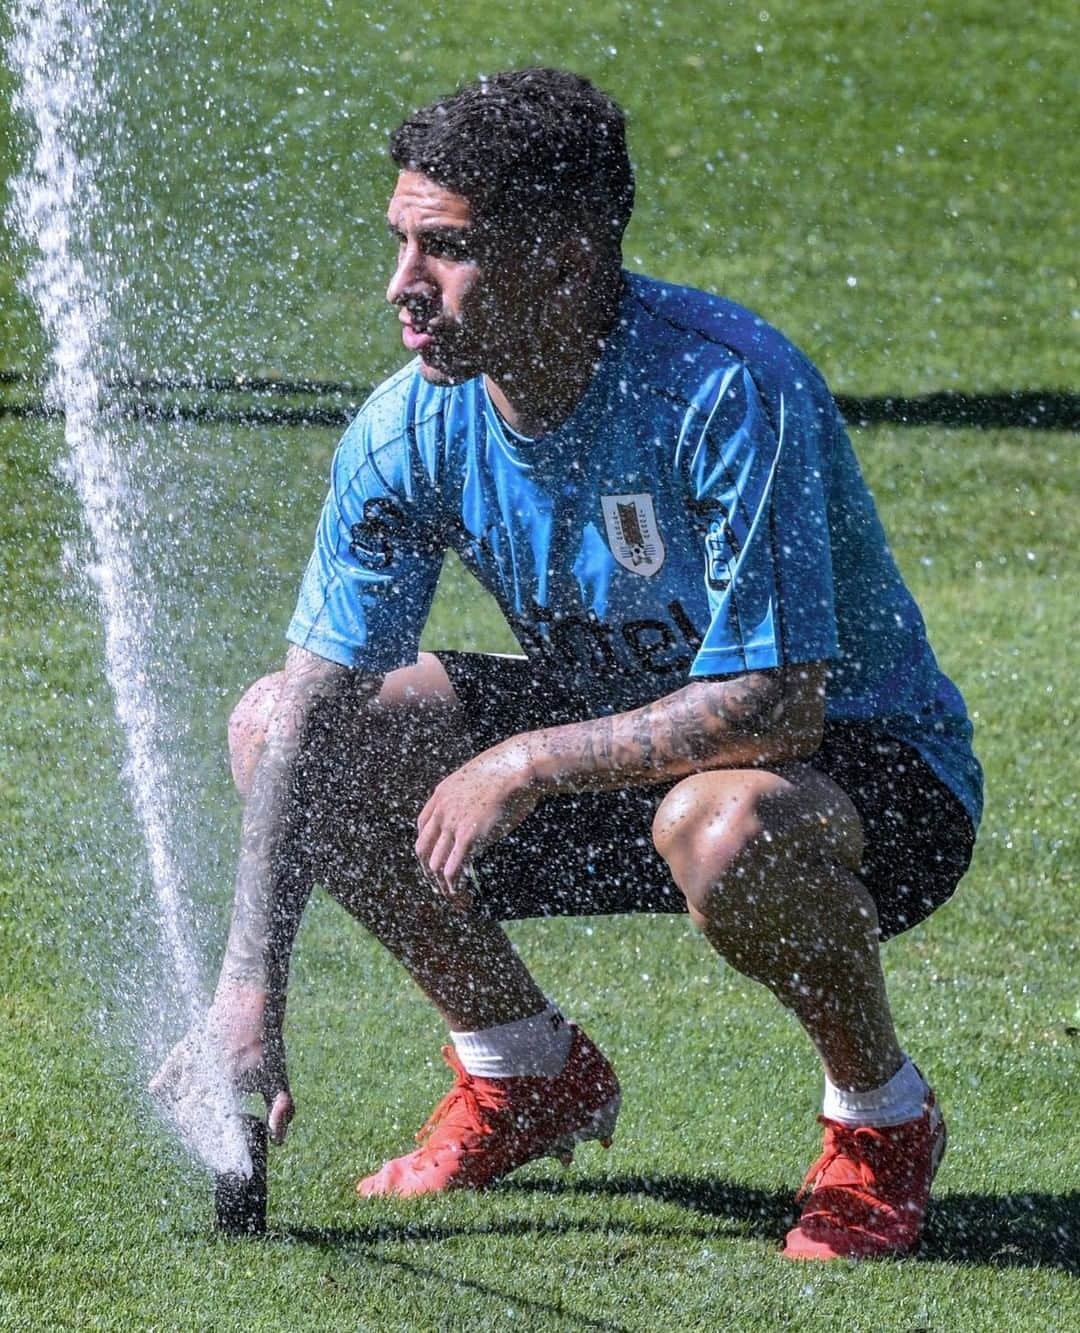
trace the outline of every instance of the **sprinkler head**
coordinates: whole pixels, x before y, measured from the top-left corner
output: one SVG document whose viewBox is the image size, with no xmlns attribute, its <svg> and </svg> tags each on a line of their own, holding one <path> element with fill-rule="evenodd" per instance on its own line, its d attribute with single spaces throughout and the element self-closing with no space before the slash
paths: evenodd
<svg viewBox="0 0 1080 1333">
<path fill-rule="evenodd" d="M 215 1175 L 215 1210 L 217 1226 L 224 1234 L 235 1237 L 264 1235 L 266 1228 L 267 1194 L 267 1124 L 261 1117 L 244 1113 L 240 1118 L 251 1159 L 252 1170 L 249 1178 L 237 1172 L 223 1172 Z"/>
</svg>

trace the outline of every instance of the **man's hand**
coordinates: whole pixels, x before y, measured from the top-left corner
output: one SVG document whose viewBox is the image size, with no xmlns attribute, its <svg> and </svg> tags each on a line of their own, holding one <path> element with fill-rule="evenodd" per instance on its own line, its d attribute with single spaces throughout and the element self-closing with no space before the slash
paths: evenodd
<svg viewBox="0 0 1080 1333">
<path fill-rule="evenodd" d="M 285 1050 L 280 1023 L 272 1016 L 266 992 L 260 988 L 221 985 L 202 1027 L 189 1032 L 172 1050 L 150 1083 L 150 1091 L 177 1122 L 182 1132 L 197 1143 L 199 1126 L 190 1122 L 206 1101 L 202 1091 L 210 1086 L 213 1073 L 205 1067 L 208 1060 L 217 1058 L 236 1093 L 258 1093 L 267 1105 L 269 1135 L 275 1143 L 282 1144 L 295 1109 L 288 1084 Z"/>
<path fill-rule="evenodd" d="M 463 890 L 459 881 L 474 857 L 519 825 L 533 811 L 541 795 L 534 783 L 528 747 L 521 737 L 512 737 L 471 759 L 439 783 L 418 817 L 419 834 L 415 850 L 424 870 L 447 897 L 459 905 L 467 906 L 471 896 Z"/>
</svg>

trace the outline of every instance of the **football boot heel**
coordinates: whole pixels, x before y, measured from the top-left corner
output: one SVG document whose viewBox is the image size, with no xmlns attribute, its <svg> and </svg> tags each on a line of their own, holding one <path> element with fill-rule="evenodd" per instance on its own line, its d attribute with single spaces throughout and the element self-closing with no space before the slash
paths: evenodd
<svg viewBox="0 0 1080 1333">
<path fill-rule="evenodd" d="M 621 1094 L 616 1093 L 607 1103 L 593 1111 L 584 1125 L 552 1141 L 541 1155 L 553 1157 L 566 1167 L 571 1166 L 577 1145 L 596 1139 L 605 1150 L 611 1147 L 621 1102 Z"/>
</svg>

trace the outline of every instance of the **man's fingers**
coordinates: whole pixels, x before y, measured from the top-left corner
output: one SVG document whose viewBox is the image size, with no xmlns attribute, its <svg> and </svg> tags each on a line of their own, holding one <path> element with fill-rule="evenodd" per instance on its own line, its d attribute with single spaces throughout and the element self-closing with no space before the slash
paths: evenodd
<svg viewBox="0 0 1080 1333">
<path fill-rule="evenodd" d="M 453 882 L 446 885 L 441 890 L 442 894 L 453 908 L 462 911 L 469 911 L 475 904 L 474 882 L 469 877 L 469 868 L 465 872 L 456 876 Z"/>
<path fill-rule="evenodd" d="M 473 841 L 471 837 L 459 837 L 455 842 L 443 866 L 442 874 L 447 883 L 452 889 L 456 887 L 458 878 L 473 849 Z"/>
<path fill-rule="evenodd" d="M 420 870 L 423 879 L 433 891 L 438 892 L 441 888 L 440 882 L 432 873 L 426 863 L 417 853 L 417 860 Z"/>
<path fill-rule="evenodd" d="M 415 845 L 415 852 L 425 866 L 429 865 L 431 852 L 440 834 L 440 822 L 430 817 L 420 828 Z"/>
<path fill-rule="evenodd" d="M 295 1106 L 290 1094 L 286 1089 L 277 1093 L 270 1104 L 268 1116 L 268 1129 L 271 1140 L 279 1146 L 284 1143 L 289 1125 L 295 1113 Z"/>
<path fill-rule="evenodd" d="M 454 847 L 454 831 L 450 828 L 441 832 L 427 859 L 431 872 L 440 879 L 444 879 L 443 868 Z"/>
</svg>

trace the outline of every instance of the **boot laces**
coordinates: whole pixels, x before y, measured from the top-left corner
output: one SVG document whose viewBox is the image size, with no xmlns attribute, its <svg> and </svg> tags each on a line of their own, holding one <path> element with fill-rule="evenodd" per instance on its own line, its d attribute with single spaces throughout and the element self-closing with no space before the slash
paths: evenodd
<svg viewBox="0 0 1080 1333">
<path fill-rule="evenodd" d="M 880 1129 L 870 1126 L 849 1127 L 819 1115 L 818 1120 L 829 1132 L 825 1148 L 819 1157 L 811 1166 L 796 1196 L 800 1200 L 810 1194 L 817 1185 L 824 1181 L 835 1162 L 842 1161 L 854 1167 L 859 1181 L 829 1180 L 828 1187 L 850 1190 L 870 1202 L 881 1204 L 876 1189 L 878 1182 L 874 1159 L 890 1146 L 889 1138 Z"/>
<path fill-rule="evenodd" d="M 452 1046 L 442 1048 L 443 1058 L 455 1075 L 455 1082 L 445 1096 L 441 1099 L 415 1137 L 417 1142 L 423 1143 L 431 1137 L 443 1122 L 451 1122 L 455 1130 L 480 1135 L 490 1135 L 496 1128 L 485 1113 L 503 1110 L 507 1103 L 506 1095 L 490 1080 L 476 1079 L 465 1070 Z"/>
</svg>

